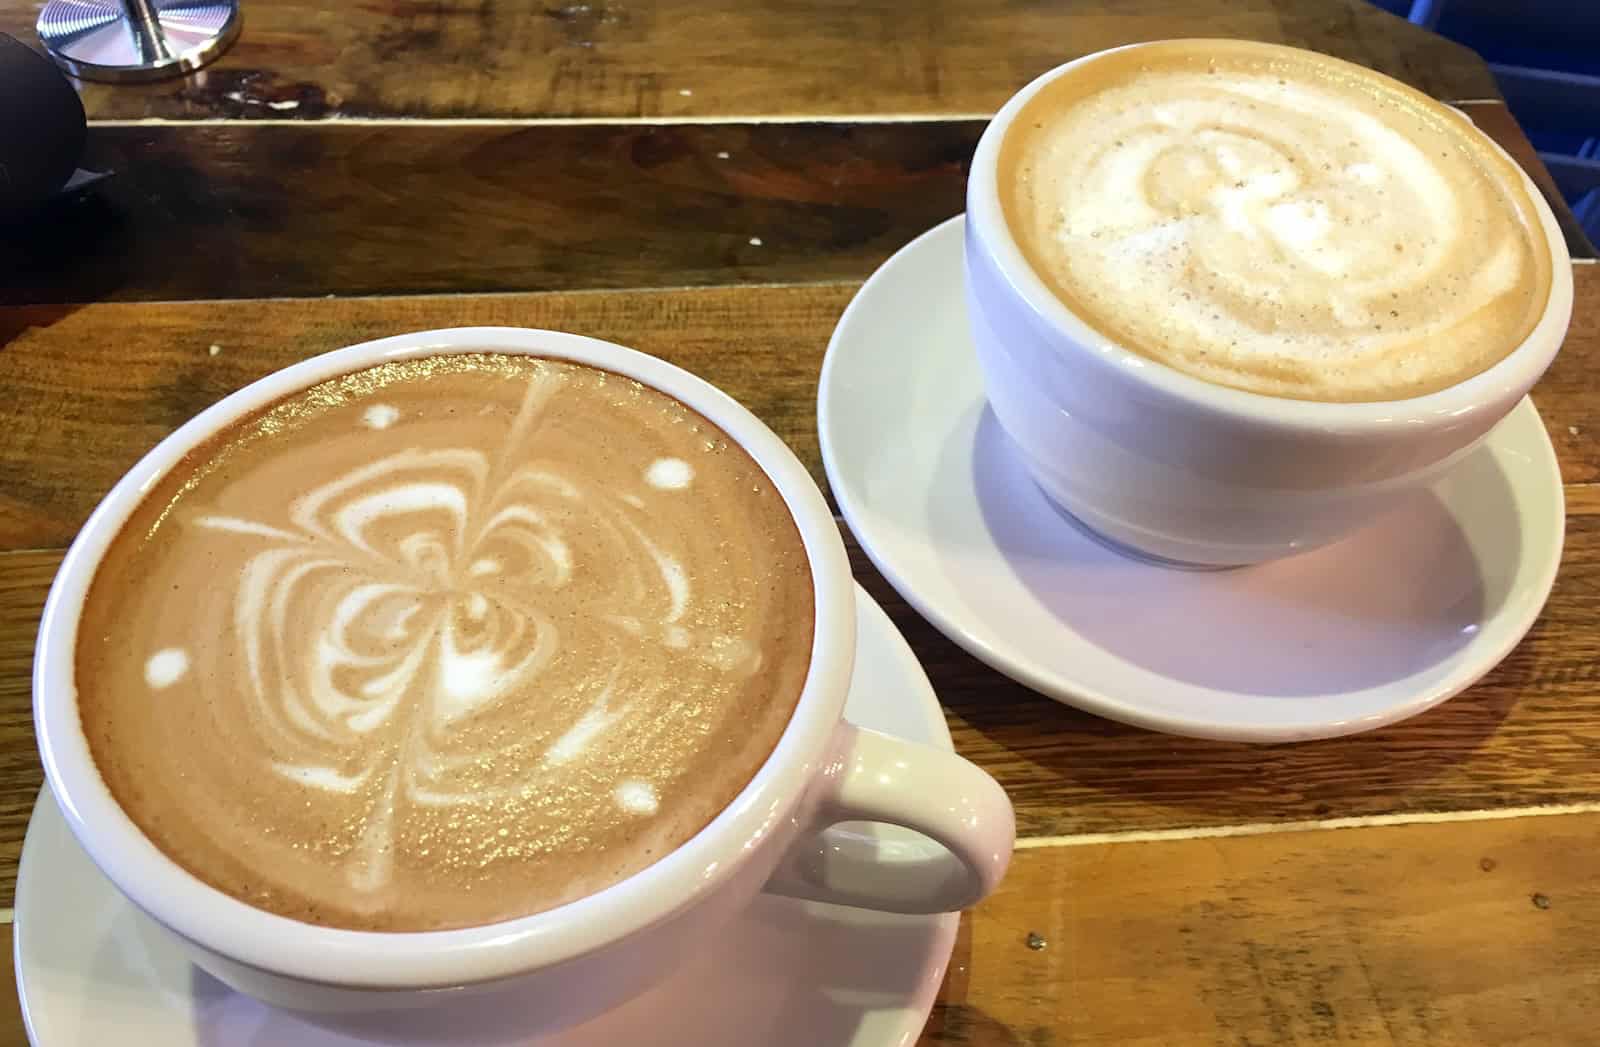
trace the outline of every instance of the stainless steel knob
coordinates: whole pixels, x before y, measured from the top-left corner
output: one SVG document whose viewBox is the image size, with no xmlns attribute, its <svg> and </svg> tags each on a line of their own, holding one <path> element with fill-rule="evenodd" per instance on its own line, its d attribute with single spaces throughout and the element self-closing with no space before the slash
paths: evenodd
<svg viewBox="0 0 1600 1047">
<path fill-rule="evenodd" d="M 220 55 L 238 35 L 241 20 L 237 0 L 50 0 L 40 12 L 36 30 L 48 53 L 65 72 L 82 79 L 112 82 L 139 82 L 181 75 L 203 65 Z"/>
</svg>

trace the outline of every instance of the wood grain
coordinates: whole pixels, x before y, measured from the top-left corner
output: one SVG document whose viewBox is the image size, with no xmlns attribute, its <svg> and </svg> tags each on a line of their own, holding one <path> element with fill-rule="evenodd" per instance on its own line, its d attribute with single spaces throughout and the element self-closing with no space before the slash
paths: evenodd
<svg viewBox="0 0 1600 1047">
<path fill-rule="evenodd" d="M 534 4 L 473 0 L 364 0 L 331 6 L 321 0 L 259 0 L 246 4 L 243 34 L 225 57 L 196 75 L 141 87 L 87 85 L 83 95 L 91 117 L 128 119 L 395 117 L 674 117 L 989 113 L 1033 76 L 1075 56 L 1133 41 L 1186 36 L 1249 37 L 1323 50 L 1384 71 L 1444 99 L 1498 97 L 1484 62 L 1465 48 L 1387 15 L 1360 0 L 1139 0 L 1064 0 L 1060 2 L 931 0 L 913 5 L 845 0 L 551 0 Z M 0 28 L 33 45 L 37 0 L 0 0 Z"/>
<path fill-rule="evenodd" d="M 1574 265 L 1574 304 L 1568 335 L 1558 355 L 1532 393 L 1556 449 L 1564 481 L 1570 484 L 1600 482 L 1600 401 L 1594 393 L 1600 386 L 1600 265 Z"/>
<path fill-rule="evenodd" d="M 1379 1044 L 1409 1047 L 1593 1045 L 1600 1038 L 1600 870 L 1591 859 L 1600 815 L 1279 834 L 1227 839 L 1044 848 L 1019 852 L 999 892 L 966 919 L 941 998 L 922 1043 L 982 1047 L 1092 1047 Z M 1039 951 L 1026 947 L 1029 933 L 1047 942 Z"/>
<path fill-rule="evenodd" d="M 12 906 L 21 846 L 34 801 L 44 781 L 33 730 L 31 677 L 33 644 L 43 600 L 60 558 L 55 554 L 0 554 L 0 667 L 0 909 Z"/>
<path fill-rule="evenodd" d="M 730 124 L 706 126 L 182 126 L 94 128 L 86 166 L 117 172 L 87 197 L 61 202 L 20 227 L 0 231 L 0 303 L 523 291 L 862 279 L 904 242 L 964 208 L 966 169 L 984 123 L 971 120 L 886 124 Z M 1551 180 L 1524 136 L 1496 104 L 1472 107 L 1475 117 L 1548 188 Z M 1594 254 L 1558 194 L 1552 196 L 1579 258 Z"/>
<path fill-rule="evenodd" d="M 29 1047 L 29 1042 L 21 1016 L 20 1003 L 16 989 L 13 944 L 14 927 L 8 923 L 0 927 L 0 947 L 4 952 L 4 961 L 0 965 L 0 977 L 7 985 L 0 988 L 0 1047 Z"/>
<path fill-rule="evenodd" d="M 920 1043 L 950 1047 L 1126 1047 L 1369 1044 L 1423 1047 L 1593 1045 L 1600 998 L 1600 872 L 1591 859 L 1600 816 L 1581 815 L 1289 833 L 1246 837 L 1048 847 L 1019 851 L 998 893 L 965 916 L 939 1001 Z M 0 1045 L 25 1044 L 12 992 L 0 1006 Z M 12 959 L 8 926 L 0 935 L 7 967 Z"/>
<path fill-rule="evenodd" d="M 853 284 L 379 299 L 107 304 L 0 309 L 0 476 L 0 549 L 64 546 L 103 493 L 137 458 L 182 422 L 236 388 L 301 358 L 366 339 L 420 329 L 481 324 L 544 327 L 581 332 L 630 345 L 692 369 L 745 403 L 795 449 L 819 483 L 824 483 L 814 429 L 815 384 L 832 326 L 856 289 Z M 1577 300 L 1567 344 L 1535 394 L 1570 484 L 1600 480 L 1600 418 L 1593 392 L 1600 370 L 1600 266 L 1575 266 Z"/>
<path fill-rule="evenodd" d="M 1245 36 L 1323 49 L 1398 76 L 1445 100 L 1495 97 L 1494 83 L 1475 54 L 1352 0 L 999 0 L 995 4 L 745 0 L 496 3 L 492 0 L 246 0 L 245 36 L 221 62 L 195 76 L 143 87 L 85 88 L 91 118 L 179 122 L 95 127 L 86 165 L 116 172 L 92 194 L 0 234 L 0 908 L 11 904 L 23 830 L 42 779 L 32 735 L 30 669 L 37 618 L 61 551 L 98 497 L 143 451 L 206 404 L 289 361 L 366 338 L 429 327 L 493 322 L 580 330 L 634 345 L 695 370 L 746 402 L 796 448 L 821 483 L 812 400 L 826 336 L 860 280 L 901 243 L 961 208 L 967 162 L 985 116 L 1031 76 L 1067 58 L 1132 40 L 1189 35 Z M 1021 1044 L 1600 1044 L 1600 874 L 1591 860 L 1600 814 L 1285 832 L 1324 819 L 1492 810 L 1600 800 L 1600 425 L 1593 393 L 1600 370 L 1600 271 L 1582 266 L 1569 344 L 1536 393 L 1568 481 L 1569 533 L 1558 585 L 1538 626 L 1498 670 L 1466 694 L 1410 722 L 1348 739 L 1266 748 L 1177 739 L 1110 724 L 1033 695 L 973 660 L 919 619 L 849 543 L 858 574 L 908 637 L 942 696 L 958 749 L 998 776 L 1013 798 L 1024 838 L 1250 825 L 1265 835 L 1044 845 L 1020 851 L 1001 892 L 968 917 L 925 1043 L 993 1047 Z M 1502 105 L 1471 111 L 1549 193 L 1549 178 Z M 790 122 L 587 126 L 528 123 L 540 117 L 678 119 L 780 117 Z M 37 0 L 0 0 L 0 28 L 31 42 Z M 0 994 L 0 1046 L 26 1043 L 13 995 Z M 511 123 L 460 125 L 394 123 L 404 117 L 482 117 Z M 1595 253 L 1557 205 L 1575 256 Z"/>
<path fill-rule="evenodd" d="M 983 125 L 975 120 L 932 124 L 462 127 L 385 125 L 126 127 L 92 129 L 87 166 L 117 173 L 85 198 L 61 202 L 15 230 L 0 230 L 0 303 L 583 289 L 863 278 L 893 250 L 933 224 L 963 210 L 965 167 Z"/>
<path fill-rule="evenodd" d="M 851 284 L 801 287 L 291 301 L 165 303 L 0 309 L 0 476 L 0 549 L 65 545 L 109 484 L 157 441 L 203 407 L 252 380 L 299 359 L 354 342 L 420 329 L 485 324 L 567 329 L 631 345 L 693 370 L 742 401 L 784 436 L 823 483 L 815 434 L 814 393 L 827 334 L 855 289 Z"/>
</svg>

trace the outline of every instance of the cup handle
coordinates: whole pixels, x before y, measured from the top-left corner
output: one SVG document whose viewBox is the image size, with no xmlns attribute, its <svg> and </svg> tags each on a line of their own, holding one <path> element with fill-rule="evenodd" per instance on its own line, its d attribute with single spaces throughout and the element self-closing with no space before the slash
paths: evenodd
<svg viewBox="0 0 1600 1047">
<path fill-rule="evenodd" d="M 1014 812 L 1002 788 L 985 772 L 958 755 L 846 723 L 839 724 L 830 758 L 814 788 L 820 790 L 811 830 L 795 841 L 764 888 L 772 893 L 893 913 L 922 914 L 962 910 L 992 892 L 1005 872 L 1013 850 L 1015 831 Z M 885 842 L 841 822 L 880 821 L 913 830 L 928 839 Z"/>
</svg>

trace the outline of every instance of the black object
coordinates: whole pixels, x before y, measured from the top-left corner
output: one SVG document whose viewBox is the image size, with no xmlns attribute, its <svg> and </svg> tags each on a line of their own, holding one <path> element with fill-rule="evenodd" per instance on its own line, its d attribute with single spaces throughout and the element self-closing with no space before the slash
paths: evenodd
<svg viewBox="0 0 1600 1047">
<path fill-rule="evenodd" d="M 86 139 L 85 109 L 71 83 L 50 60 L 6 34 L 0 32 L 0 219 L 14 219 L 32 210 L 62 189 L 79 165 Z"/>
</svg>

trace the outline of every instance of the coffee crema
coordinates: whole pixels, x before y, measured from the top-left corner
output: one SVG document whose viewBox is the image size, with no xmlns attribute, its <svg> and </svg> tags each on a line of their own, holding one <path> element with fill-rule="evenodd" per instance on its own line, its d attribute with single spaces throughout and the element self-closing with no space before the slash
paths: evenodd
<svg viewBox="0 0 1600 1047">
<path fill-rule="evenodd" d="M 359 929 L 422 930 L 476 925 L 542 911 L 596 892 L 648 866 L 705 826 L 750 780 L 782 735 L 807 677 L 815 617 L 810 569 L 797 529 L 777 489 L 742 448 L 686 405 L 630 379 L 592 368 L 533 357 L 475 352 L 383 364 L 307 388 L 228 428 L 192 453 L 150 491 L 112 543 L 94 578 L 79 627 L 75 665 L 82 723 L 98 768 L 120 805 L 164 852 L 205 882 L 259 908 L 312 923 Z"/>
<path fill-rule="evenodd" d="M 1388 401 L 1439 391 L 1482 372 L 1515 349 L 1533 329 L 1546 305 L 1551 279 L 1549 245 L 1520 171 L 1456 112 L 1387 77 L 1327 56 L 1243 41 L 1201 40 L 1146 45 L 1106 54 L 1049 83 L 1023 106 L 1002 143 L 997 178 L 1006 222 L 1032 268 L 1072 312 L 1120 346 L 1208 382 L 1278 397 L 1326 401 Z"/>
</svg>

